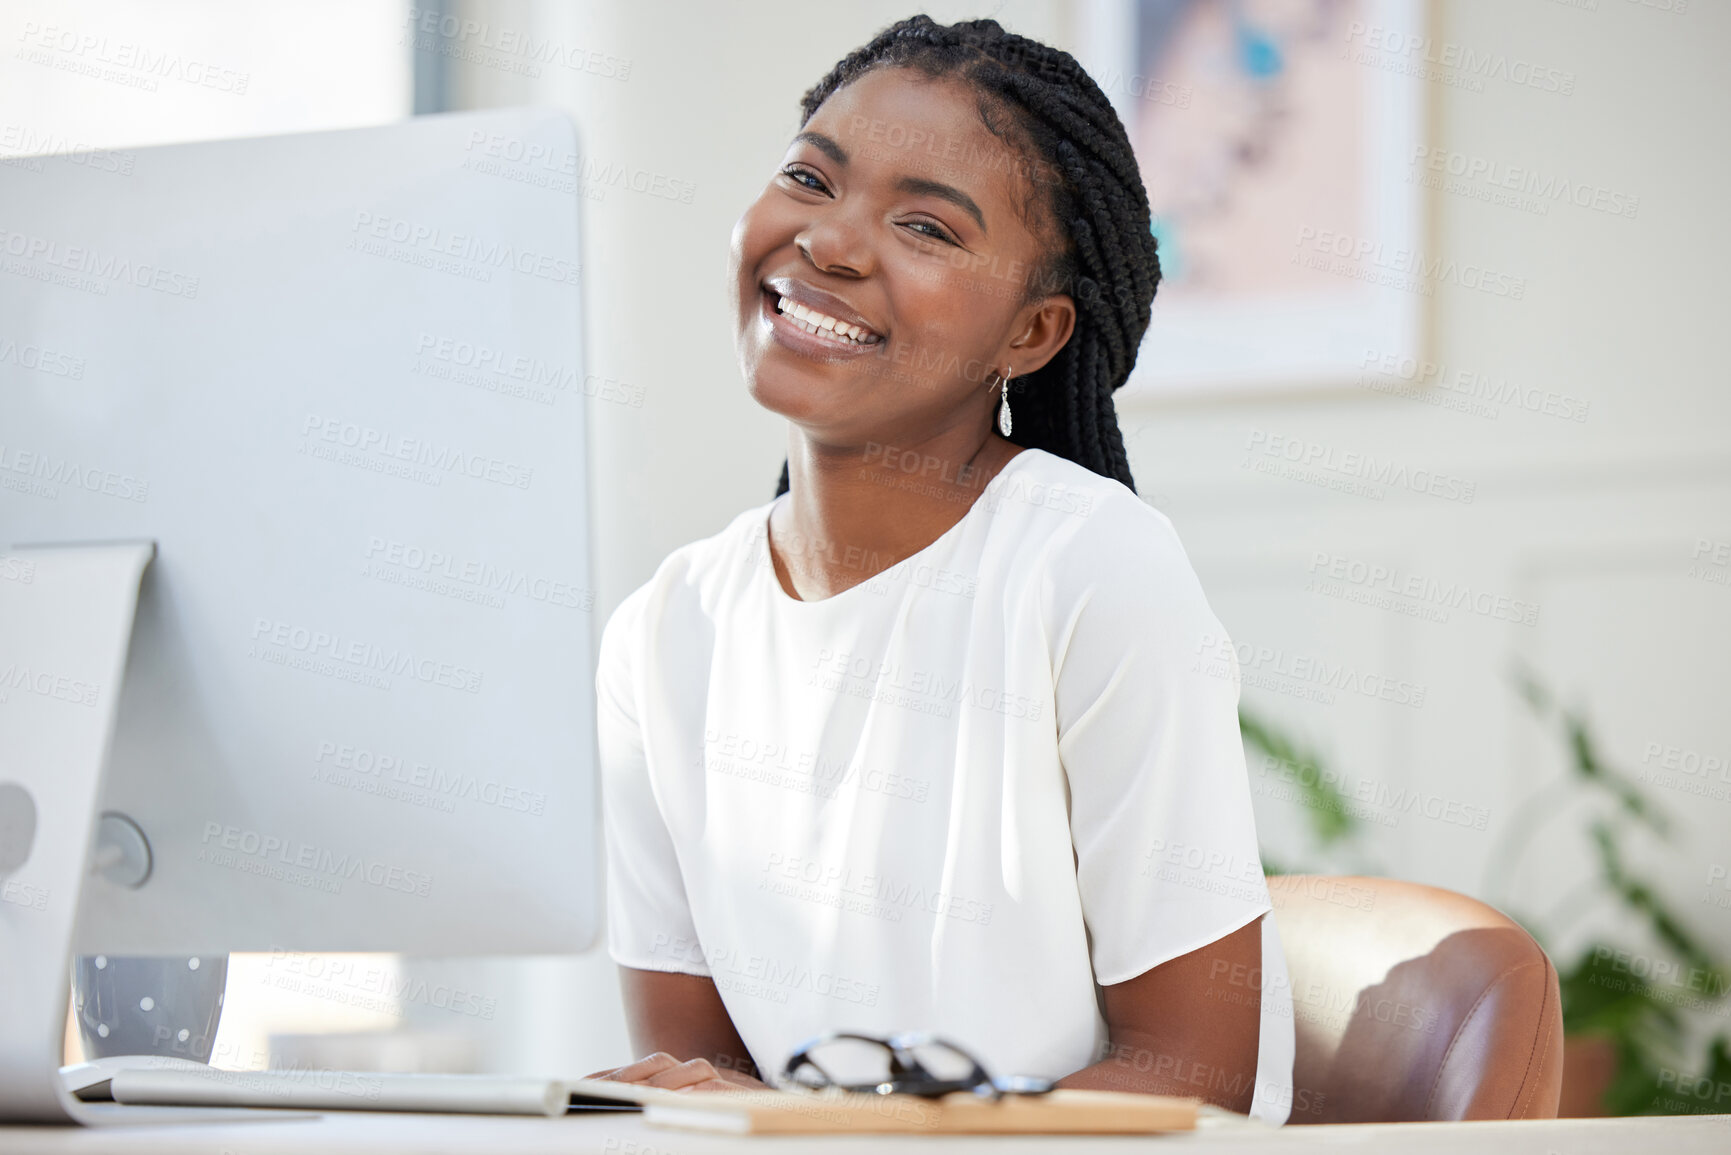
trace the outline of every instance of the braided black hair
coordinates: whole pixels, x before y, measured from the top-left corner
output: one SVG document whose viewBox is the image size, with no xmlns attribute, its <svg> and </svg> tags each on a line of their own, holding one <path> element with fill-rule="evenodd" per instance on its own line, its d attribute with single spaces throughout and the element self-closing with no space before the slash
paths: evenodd
<svg viewBox="0 0 1731 1155">
<path fill-rule="evenodd" d="M 980 113 L 987 127 L 1030 162 L 1020 168 L 1045 195 L 1044 213 L 1058 234 L 1049 248 L 1045 266 L 1029 278 L 1024 303 L 1053 292 L 1069 292 L 1078 312 L 1069 341 L 1046 366 L 1010 383 L 1015 443 L 1059 455 L 1135 489 L 1111 395 L 1127 378 L 1149 321 L 1160 270 L 1148 198 L 1124 126 L 1101 89 L 1069 53 L 1004 30 L 994 19 L 981 19 L 942 25 L 923 14 L 892 24 L 842 60 L 801 99 L 801 128 L 830 95 L 872 70 L 890 67 L 914 68 L 930 78 L 957 77 L 973 85 L 980 95 Z M 789 489 L 788 466 L 784 460 L 777 496 Z M 1010 125 L 1001 124 L 998 109 L 1009 112 Z"/>
</svg>

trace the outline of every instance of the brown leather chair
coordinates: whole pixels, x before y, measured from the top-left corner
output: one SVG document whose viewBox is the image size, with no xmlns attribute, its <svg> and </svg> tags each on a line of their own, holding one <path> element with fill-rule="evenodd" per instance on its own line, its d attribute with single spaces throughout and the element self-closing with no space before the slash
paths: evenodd
<svg viewBox="0 0 1731 1155">
<path fill-rule="evenodd" d="M 1557 973 L 1547 956 L 1519 925 L 1487 905 L 1452 891 L 1380 878 L 1292 875 L 1269 878 L 1276 921 L 1289 966 L 1296 1036 L 1292 1124 L 1556 1117 L 1561 1088 L 1563 1039 Z"/>
</svg>

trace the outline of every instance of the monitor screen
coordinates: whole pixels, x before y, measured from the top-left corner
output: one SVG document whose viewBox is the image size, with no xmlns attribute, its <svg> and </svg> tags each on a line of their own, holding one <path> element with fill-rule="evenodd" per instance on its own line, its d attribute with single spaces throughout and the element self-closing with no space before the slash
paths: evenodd
<svg viewBox="0 0 1731 1155">
<path fill-rule="evenodd" d="M 74 948 L 80 953 L 159 954 L 283 949 L 425 953 L 561 953 L 586 949 L 596 934 L 598 899 L 585 408 L 578 209 L 575 129 L 558 112 L 516 111 L 425 117 L 388 127 L 133 150 L 126 174 L 68 156 L 0 168 L 0 546 L 147 539 L 158 551 L 143 581 L 100 808 L 133 822 L 149 844 L 149 876 L 136 888 L 94 876 L 84 884 Z"/>
</svg>

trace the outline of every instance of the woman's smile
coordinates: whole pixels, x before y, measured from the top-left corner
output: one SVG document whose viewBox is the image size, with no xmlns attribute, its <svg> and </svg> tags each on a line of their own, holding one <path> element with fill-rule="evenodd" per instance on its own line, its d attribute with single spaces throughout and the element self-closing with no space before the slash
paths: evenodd
<svg viewBox="0 0 1731 1155">
<path fill-rule="evenodd" d="M 764 283 L 760 313 L 774 341 L 796 354 L 824 361 L 843 360 L 874 355 L 882 350 L 886 334 L 869 323 L 842 299 L 794 278 L 774 277 Z"/>
</svg>

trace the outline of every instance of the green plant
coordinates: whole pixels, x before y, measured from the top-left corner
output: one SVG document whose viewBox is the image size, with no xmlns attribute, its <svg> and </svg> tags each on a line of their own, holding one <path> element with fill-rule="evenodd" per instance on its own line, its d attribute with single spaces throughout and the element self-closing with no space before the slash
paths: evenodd
<svg viewBox="0 0 1731 1155">
<path fill-rule="evenodd" d="M 1569 754 L 1569 775 L 1531 797 L 1507 827 L 1520 846 L 1530 845 L 1533 824 L 1571 795 L 1585 799 L 1596 813 L 1586 827 L 1598 869 L 1566 903 L 1563 919 L 1522 921 L 1541 942 L 1562 932 L 1586 907 L 1581 898 L 1610 898 L 1672 956 L 1670 970 L 1685 976 L 1680 983 L 1651 981 L 1628 963 L 1641 953 L 1596 938 L 1558 968 L 1566 1035 L 1602 1038 L 1612 1047 L 1617 1059 L 1616 1074 L 1602 1097 L 1603 1108 L 1612 1115 L 1712 1113 L 1715 1099 L 1679 1093 L 1683 1081 L 1731 1085 L 1731 1041 L 1722 1033 L 1707 1042 L 1700 1062 L 1690 1061 L 1687 1018 L 1679 1003 L 1704 1007 L 1720 1002 L 1731 988 L 1731 973 L 1666 902 L 1659 888 L 1629 868 L 1626 845 L 1642 833 L 1665 840 L 1673 829 L 1667 814 L 1646 796 L 1634 778 L 1605 761 L 1583 715 L 1560 705 L 1531 671 L 1517 670 L 1514 678 L 1523 699 L 1538 720 L 1557 727 Z M 1513 853 L 1492 856 L 1492 877 L 1508 877 L 1515 858 Z"/>
<path fill-rule="evenodd" d="M 1522 671 L 1515 679 L 1522 698 L 1541 720 L 1557 724 L 1569 755 L 1571 773 L 1530 797 L 1506 825 L 1505 841 L 1489 856 L 1491 878 L 1508 878 L 1520 849 L 1530 844 L 1534 826 L 1570 797 L 1584 794 L 1598 801 L 1603 812 L 1589 822 L 1588 831 L 1598 871 L 1559 904 L 1578 915 L 1589 902 L 1611 897 L 1686 968 L 1702 1004 L 1718 1001 L 1731 989 L 1731 976 L 1650 882 L 1628 868 L 1624 841 L 1638 829 L 1663 839 L 1670 831 L 1669 818 L 1645 795 L 1635 780 L 1604 761 L 1583 717 L 1559 707 L 1535 677 Z M 1731 1040 L 1721 1033 L 1707 1043 L 1702 1061 L 1691 1064 L 1687 1049 L 1687 1019 L 1677 1005 L 1675 992 L 1634 974 L 1627 962 L 1636 952 L 1595 940 L 1559 969 L 1565 1034 L 1605 1039 L 1617 1057 L 1616 1075 L 1604 1094 L 1603 1107 L 1612 1115 L 1714 1112 L 1716 1097 L 1688 1094 L 1684 1085 L 1731 1086 Z M 1269 759 L 1263 769 L 1276 769 L 1299 789 L 1315 856 L 1357 859 L 1360 873 L 1377 874 L 1362 845 L 1363 822 L 1338 786 L 1342 776 L 1327 769 L 1315 752 L 1252 711 L 1240 709 L 1240 726 L 1246 743 Z M 1542 920 L 1520 919 L 1542 944 L 1564 927 L 1554 924 L 1541 934 Z M 1289 872 L 1263 856 L 1268 875 Z"/>
</svg>

